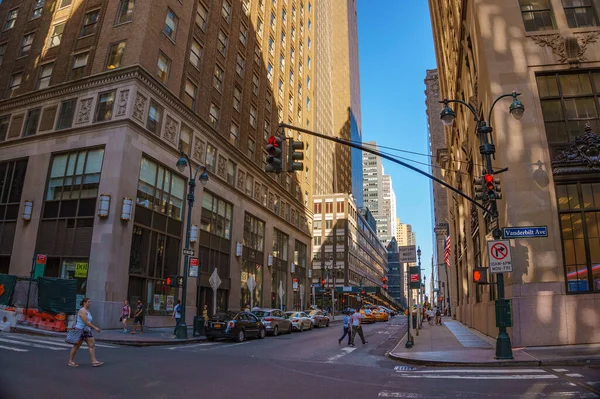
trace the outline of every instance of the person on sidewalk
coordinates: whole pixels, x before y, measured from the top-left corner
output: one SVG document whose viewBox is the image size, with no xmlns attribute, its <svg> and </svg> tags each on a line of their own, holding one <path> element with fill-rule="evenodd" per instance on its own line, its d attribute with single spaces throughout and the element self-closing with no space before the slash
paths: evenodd
<svg viewBox="0 0 600 399">
<path fill-rule="evenodd" d="M 134 328 L 131 334 L 136 334 L 138 323 L 141 329 L 140 334 L 143 334 L 144 310 L 144 305 L 141 300 L 142 299 L 138 299 L 137 304 L 136 311 L 134 315 Z"/>
<path fill-rule="evenodd" d="M 173 334 L 177 335 L 177 330 L 181 322 L 181 300 L 178 299 L 177 302 L 176 306 L 174 307 L 174 311 L 172 317 L 176 322 L 176 323 Z"/>
<path fill-rule="evenodd" d="M 92 316 L 89 310 L 92 301 L 88 298 L 84 298 L 80 304 L 81 307 L 77 314 L 76 319 L 75 330 L 80 334 L 78 340 L 74 343 L 70 353 L 68 366 L 73 367 L 78 367 L 79 365 L 74 362 L 74 357 L 84 340 L 87 344 L 93 367 L 101 366 L 103 362 L 98 361 L 95 355 L 95 341 L 92 335 L 92 329 L 100 333 L 100 329 L 92 324 Z"/>
<path fill-rule="evenodd" d="M 355 337 L 357 333 L 358 333 L 362 341 L 363 345 L 367 343 L 365 340 L 361 324 L 362 315 L 360 311 L 360 308 L 356 308 L 355 312 L 352 316 L 352 327 L 351 342 L 350 346 L 355 346 Z"/>
<path fill-rule="evenodd" d="M 124 305 L 122 309 L 122 313 L 120 317 L 120 320 L 123 326 L 123 332 L 126 333 L 128 332 L 127 327 L 127 321 L 131 314 L 131 308 L 129 304 L 128 300 L 124 300 Z"/>
<path fill-rule="evenodd" d="M 207 328 L 209 319 L 208 314 L 208 309 L 207 305 L 204 305 L 203 310 L 203 314 L 205 328 L 206 326 Z"/>
<path fill-rule="evenodd" d="M 441 318 L 441 312 L 439 308 L 436 309 L 435 318 L 435 324 L 438 325 L 442 325 Z"/>
<path fill-rule="evenodd" d="M 352 344 L 351 343 L 351 337 L 350 324 L 351 318 L 349 312 L 345 312 L 345 315 L 343 321 L 343 334 L 340 339 L 339 337 L 338 344 L 341 344 L 341 342 L 347 335 L 348 337 L 348 345 Z"/>
<path fill-rule="evenodd" d="M 11 325 L 6 316 L 4 316 L 2 320 L 2 323 L 0 323 L 0 332 L 10 332 L 11 330 Z"/>
</svg>

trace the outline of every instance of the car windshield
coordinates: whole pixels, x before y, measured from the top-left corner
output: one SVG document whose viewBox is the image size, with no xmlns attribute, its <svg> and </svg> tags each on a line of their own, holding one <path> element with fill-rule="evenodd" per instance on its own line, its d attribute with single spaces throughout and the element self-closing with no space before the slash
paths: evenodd
<svg viewBox="0 0 600 399">
<path fill-rule="evenodd" d="M 262 311 L 256 311 L 252 312 L 256 317 L 261 318 L 265 317 L 270 315 L 270 312 Z"/>
<path fill-rule="evenodd" d="M 293 317 L 297 317 L 296 314 L 297 313 L 292 312 L 286 312 L 286 314 L 285 312 L 286 316 L 290 317 L 295 316 Z"/>
<path fill-rule="evenodd" d="M 315 310 L 311 310 L 313 311 L 308 312 L 308 315 L 312 317 L 313 316 L 317 315 L 318 313 L 319 312 Z"/>
<path fill-rule="evenodd" d="M 236 316 L 232 313 L 226 312 L 220 312 L 215 314 L 211 317 L 211 321 L 227 321 L 232 319 Z"/>
</svg>

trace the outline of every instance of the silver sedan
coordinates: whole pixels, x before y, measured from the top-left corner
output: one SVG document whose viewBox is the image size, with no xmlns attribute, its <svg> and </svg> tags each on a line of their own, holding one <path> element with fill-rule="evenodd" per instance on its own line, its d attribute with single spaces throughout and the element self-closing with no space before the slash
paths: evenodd
<svg viewBox="0 0 600 399">
<path fill-rule="evenodd" d="M 292 328 L 297 331 L 303 332 L 305 330 L 313 330 L 313 324 L 310 318 L 306 313 L 302 312 L 286 312 L 286 317 L 290 320 L 292 324 Z"/>
<path fill-rule="evenodd" d="M 260 309 L 252 312 L 262 322 L 265 327 L 267 332 L 275 336 L 279 335 L 281 333 L 292 333 L 292 323 L 288 319 L 284 313 L 284 312 L 278 309 Z"/>
</svg>

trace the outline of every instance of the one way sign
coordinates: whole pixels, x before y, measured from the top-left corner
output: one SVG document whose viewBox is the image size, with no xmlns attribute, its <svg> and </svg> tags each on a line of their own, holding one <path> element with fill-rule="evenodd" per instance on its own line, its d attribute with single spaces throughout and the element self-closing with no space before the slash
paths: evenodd
<svg viewBox="0 0 600 399">
<path fill-rule="evenodd" d="M 488 254 L 490 269 L 490 273 L 498 273 L 513 272 L 511 258 L 510 244 L 509 240 L 496 240 L 494 241 L 488 241 Z"/>
</svg>

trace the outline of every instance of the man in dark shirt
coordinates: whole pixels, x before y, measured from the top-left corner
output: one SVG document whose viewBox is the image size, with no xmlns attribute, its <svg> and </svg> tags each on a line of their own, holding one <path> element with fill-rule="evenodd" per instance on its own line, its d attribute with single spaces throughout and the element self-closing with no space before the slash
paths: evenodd
<svg viewBox="0 0 600 399">
<path fill-rule="evenodd" d="M 143 328 L 144 310 L 144 306 L 140 298 L 139 300 L 138 298 L 136 310 L 134 316 L 134 328 L 131 334 L 136 334 L 136 332 L 138 324 L 139 324 L 141 330 L 140 333 L 141 335 L 143 332 Z"/>
</svg>

